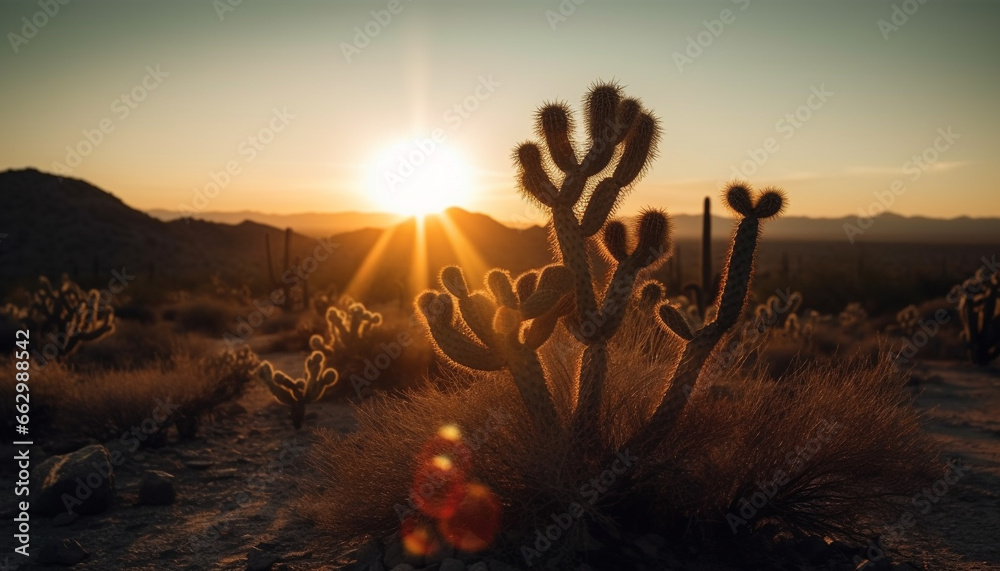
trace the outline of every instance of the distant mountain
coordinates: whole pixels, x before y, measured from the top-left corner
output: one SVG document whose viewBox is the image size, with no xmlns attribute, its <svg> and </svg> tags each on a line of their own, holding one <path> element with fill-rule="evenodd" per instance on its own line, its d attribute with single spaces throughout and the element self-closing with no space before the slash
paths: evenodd
<svg viewBox="0 0 1000 571">
<path fill-rule="evenodd" d="M 848 242 L 850 236 L 857 242 L 883 242 L 977 244 L 990 243 L 1000 244 L 1000 218 L 978 218 L 962 217 L 951 219 L 939 219 L 923 217 L 907 217 L 891 213 L 887 213 L 870 220 L 859 220 L 857 216 L 838 218 L 815 218 L 796 216 L 785 216 L 766 223 L 766 235 L 769 240 L 813 241 L 839 241 Z M 693 238 L 701 236 L 702 215 L 682 215 L 671 216 L 674 226 L 674 235 L 679 238 Z M 713 239 L 729 238 L 732 229 L 733 218 L 713 215 Z"/>
<path fill-rule="evenodd" d="M 815 218 L 798 216 L 785 216 L 766 224 L 767 237 L 772 240 L 831 241 L 848 241 L 848 235 L 860 242 L 962 243 L 967 244 L 1000 243 L 1000 218 L 969 218 L 939 219 L 923 217 L 908 217 L 888 213 L 877 217 L 867 229 L 857 217 L 827 218 Z M 298 233 L 315 237 L 367 228 L 386 228 L 402 221 L 404 217 L 389 213 L 354 212 L 336 213 L 308 213 L 285 215 L 267 214 L 249 210 L 236 212 L 207 212 L 197 215 L 202 220 L 234 224 L 247 220 L 279 228 L 291 227 Z M 671 214 L 675 237 L 681 239 L 701 238 L 702 215 Z M 713 215 L 713 239 L 729 239 L 734 220 L 727 216 Z M 150 210 L 146 213 L 163 220 L 176 220 L 183 216 L 180 212 L 161 210 Z"/>
<path fill-rule="evenodd" d="M 175 220 L 166 222 L 131 208 L 116 197 L 84 181 L 25 169 L 0 172 L 0 278 L 5 278 L 2 290 L 42 274 L 56 277 L 65 272 L 78 281 L 99 285 L 110 279 L 114 270 L 167 287 L 203 283 L 214 273 L 233 284 L 246 283 L 262 292 L 271 286 L 266 264 L 265 235 L 269 237 L 276 273 L 281 277 L 285 231 L 253 221 L 227 224 L 197 220 Z M 546 231 L 538 226 L 521 230 L 506 227 L 486 216 L 451 208 L 445 215 L 427 218 L 420 229 L 413 218 L 384 229 L 367 228 L 316 239 L 293 231 L 289 245 L 291 259 L 327 258 L 308 267 L 312 287 L 324 287 L 333 282 L 342 292 L 360 272 L 365 276 L 363 294 L 370 299 L 404 298 L 430 285 L 443 265 L 476 262 L 481 268 L 500 267 L 517 273 L 549 262 Z M 427 253 L 423 264 L 415 264 L 421 250 Z M 481 276 L 470 275 L 470 280 L 481 281 Z"/>
<path fill-rule="evenodd" d="M 292 228 L 297 232 L 308 236 L 317 237 L 368 228 L 385 228 L 401 221 L 406 217 L 390 213 L 355 212 L 274 214 L 246 210 L 237 212 L 209 211 L 199 213 L 192 217 L 205 221 L 234 224 L 249 220 L 262 224 L 279 228 Z M 149 215 L 164 221 L 171 221 L 183 218 L 184 212 L 161 209 L 152 209 L 145 212 Z"/>
<path fill-rule="evenodd" d="M 282 275 L 284 229 L 249 219 L 234 225 L 197 219 L 164 221 L 129 207 L 118 198 L 82 180 L 60 177 L 29 169 L 0 172 L 0 291 L 43 274 L 56 277 L 63 273 L 94 286 L 110 280 L 113 271 L 125 272 L 165 287 L 198 285 L 215 273 L 233 285 L 245 282 L 261 293 L 271 286 L 266 263 L 265 236 L 269 236 L 276 273 Z M 310 278 L 312 287 L 325 287 L 333 282 L 343 292 L 350 284 L 368 299 L 403 299 L 431 284 L 442 266 L 456 263 L 465 268 L 471 282 L 479 284 L 486 269 L 498 266 L 516 273 L 548 263 L 552 257 L 546 229 L 537 226 L 514 230 L 484 215 L 451 208 L 443 215 L 427 217 L 421 224 L 411 218 L 380 228 L 367 226 L 382 219 L 373 214 L 362 228 L 328 235 L 320 240 L 295 227 L 289 244 L 290 258 L 304 260 L 326 247 L 333 255 L 316 264 Z M 876 219 L 863 234 L 854 236 L 861 242 L 1000 244 L 1000 218 L 942 220 L 886 214 Z M 765 231 L 768 243 L 789 240 L 834 240 L 849 249 L 844 223 L 858 224 L 856 219 L 815 219 L 790 217 L 767 224 Z M 675 236 L 683 241 L 700 235 L 701 216 L 681 215 L 674 217 Z M 732 219 L 715 217 L 713 231 L 715 239 L 726 240 L 732 228 Z M 238 213 L 237 217 L 252 217 L 254 213 Z"/>
</svg>

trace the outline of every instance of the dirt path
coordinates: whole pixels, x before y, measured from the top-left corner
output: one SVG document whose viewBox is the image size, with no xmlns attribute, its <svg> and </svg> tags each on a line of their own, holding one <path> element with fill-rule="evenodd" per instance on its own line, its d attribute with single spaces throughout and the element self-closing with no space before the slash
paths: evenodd
<svg viewBox="0 0 1000 571">
<path fill-rule="evenodd" d="M 92 555 L 72 568 L 83 571 L 130 570 L 246 570 L 251 552 L 255 561 L 278 561 L 271 569 L 283 571 L 335 569 L 323 551 L 324 540 L 309 524 L 296 517 L 289 478 L 301 474 L 314 427 L 325 427 L 345 432 L 353 429 L 353 417 L 347 404 L 325 403 L 309 406 L 305 429 L 295 432 L 288 421 L 286 409 L 275 403 L 264 387 L 254 384 L 238 403 L 223 407 L 213 422 L 202 427 L 198 439 L 154 450 L 138 449 L 116 472 L 118 494 L 113 509 L 60 526 L 51 518 L 34 518 L 32 552 L 36 552 L 47 539 L 76 539 Z M 959 458 L 957 481 L 947 487 L 927 488 L 937 501 L 912 506 L 913 526 L 904 526 L 901 537 L 887 546 L 900 552 L 893 560 L 906 561 L 918 568 L 967 570 L 1000 569 L 1000 374 L 951 364 L 933 363 L 919 367 L 913 387 L 919 394 L 917 405 L 928 413 L 928 430 L 942 445 L 946 458 Z M 149 468 L 176 475 L 177 500 L 168 507 L 137 506 L 139 478 Z M 265 356 L 287 371 L 298 371 L 302 357 L 285 354 Z M 6 569 L 65 569 L 32 564 L 16 566 L 12 557 Z M 10 535 L 3 537 L 3 552 L 10 553 Z M 0 515 L 9 522 L 12 514 L 7 506 Z"/>
</svg>

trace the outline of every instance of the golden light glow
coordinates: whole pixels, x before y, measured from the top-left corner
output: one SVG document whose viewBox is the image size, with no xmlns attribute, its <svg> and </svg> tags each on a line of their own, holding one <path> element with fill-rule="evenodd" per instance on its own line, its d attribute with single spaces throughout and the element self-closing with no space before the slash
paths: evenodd
<svg viewBox="0 0 1000 571">
<path fill-rule="evenodd" d="M 440 212 L 449 207 L 466 202 L 471 189 L 471 169 L 465 159 L 455 149 L 429 139 L 398 142 L 388 147 L 377 155 L 371 163 L 368 175 L 367 190 L 381 209 L 400 214 L 420 216 Z"/>
</svg>

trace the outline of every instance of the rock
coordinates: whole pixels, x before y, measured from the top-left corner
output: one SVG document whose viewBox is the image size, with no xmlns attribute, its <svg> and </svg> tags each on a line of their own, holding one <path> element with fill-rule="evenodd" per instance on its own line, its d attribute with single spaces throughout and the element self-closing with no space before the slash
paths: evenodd
<svg viewBox="0 0 1000 571">
<path fill-rule="evenodd" d="M 411 565 L 407 563 L 400 563 L 392 568 L 391 571 L 415 571 L 415 568 Z"/>
<path fill-rule="evenodd" d="M 249 552 L 247 557 L 248 561 L 247 566 L 247 571 L 268 571 L 278 562 L 279 557 L 274 554 L 254 548 Z"/>
<path fill-rule="evenodd" d="M 49 542 L 42 547 L 39 556 L 39 563 L 72 566 L 82 561 L 88 557 L 89 553 L 81 546 L 79 542 L 73 539 L 64 539 Z"/>
<path fill-rule="evenodd" d="M 172 504 L 176 496 L 176 493 L 173 482 L 175 478 L 172 474 L 156 470 L 145 470 L 142 476 L 139 487 L 139 503 L 145 505 L 155 506 Z"/>
<path fill-rule="evenodd" d="M 50 457 L 32 470 L 32 480 L 35 489 L 31 492 L 32 498 L 32 513 L 44 516 L 51 516 L 63 511 L 85 515 L 91 515 L 103 512 L 110 506 L 114 491 L 114 473 L 108 449 L 100 445 L 90 445 L 69 454 Z"/>
<path fill-rule="evenodd" d="M 446 558 L 440 563 L 439 571 L 466 571 L 466 567 L 465 563 L 460 560 L 452 558 Z"/>
<path fill-rule="evenodd" d="M 467 571 L 489 571 L 489 566 L 485 561 L 481 561 L 467 567 Z"/>
</svg>

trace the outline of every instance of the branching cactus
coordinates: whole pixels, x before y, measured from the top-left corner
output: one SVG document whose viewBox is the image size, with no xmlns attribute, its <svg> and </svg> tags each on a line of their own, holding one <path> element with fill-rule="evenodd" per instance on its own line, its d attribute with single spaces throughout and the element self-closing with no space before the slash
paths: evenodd
<svg viewBox="0 0 1000 571">
<path fill-rule="evenodd" d="M 355 354 L 364 344 L 370 332 L 375 328 L 380 326 L 382 322 L 381 314 L 367 310 L 364 305 L 358 302 L 351 302 L 345 311 L 335 306 L 330 306 L 326 309 L 327 339 L 320 335 L 314 335 L 310 338 L 309 345 L 311 350 L 323 352 L 328 359 L 332 359 L 334 354 L 338 352 L 350 355 Z"/>
<path fill-rule="evenodd" d="M 47 277 L 41 276 L 39 280 L 39 288 L 33 294 L 27 306 L 11 313 L 16 316 L 29 327 L 57 341 L 60 356 L 69 356 L 84 342 L 98 340 L 114 331 L 114 310 L 110 304 L 102 301 L 100 292 L 95 289 L 85 291 L 65 275 L 59 288 L 54 287 Z"/>
<path fill-rule="evenodd" d="M 553 400 L 537 350 L 551 335 L 559 318 L 573 309 L 568 297 L 574 277 L 563 265 L 550 265 L 539 271 L 526 272 L 514 280 L 505 271 L 493 270 L 486 277 L 487 290 L 471 292 L 460 268 L 450 266 L 442 271 L 440 281 L 448 293 L 426 292 L 418 298 L 417 305 L 439 350 L 454 362 L 469 369 L 481 371 L 494 371 L 506 367 L 511 373 L 521 396 L 537 428 L 544 434 L 552 434 L 558 431 L 559 422 Z M 453 298 L 457 300 L 459 315 L 455 315 Z"/>
<path fill-rule="evenodd" d="M 291 408 L 291 417 L 293 425 L 296 430 L 300 429 L 304 419 L 306 405 L 317 401 L 322 398 L 323 394 L 338 381 L 339 376 L 337 370 L 326 367 L 326 358 L 322 352 L 315 351 L 305 361 L 305 378 L 292 379 L 284 373 L 275 369 L 270 362 L 264 361 L 257 370 L 256 374 L 264 383 L 277 400 Z"/>
<path fill-rule="evenodd" d="M 645 210 L 630 224 L 609 218 L 624 196 L 645 171 L 654 155 L 660 131 L 656 120 L 637 100 L 623 97 L 617 85 L 598 84 L 585 97 L 585 147 L 574 142 L 574 119 L 564 103 L 545 104 L 536 116 L 536 130 L 543 143 L 522 143 L 515 152 L 522 194 L 551 212 L 551 231 L 558 261 L 537 274 L 530 272 L 515 279 L 496 269 L 486 277 L 488 292 L 471 292 L 460 270 L 448 267 L 440 276 L 447 293 L 425 292 L 416 302 L 440 351 L 458 364 L 476 370 L 510 370 L 522 398 L 540 431 L 568 430 L 570 434 L 593 434 L 599 431 L 608 363 L 608 343 L 619 329 L 628 308 L 633 305 L 635 284 L 665 260 L 671 248 L 669 218 L 660 210 Z M 678 417 L 708 357 L 721 338 L 737 322 L 746 301 L 761 221 L 778 215 L 785 202 L 780 191 L 769 189 L 756 196 L 745 184 L 733 184 L 726 192 L 726 202 L 741 217 L 729 258 L 715 319 L 694 332 L 677 309 L 662 300 L 663 290 L 657 285 L 642 288 L 639 306 L 657 314 L 662 327 L 688 341 L 671 383 L 650 423 L 653 430 L 669 430 Z M 578 380 L 578 399 L 568 426 L 560 427 L 544 370 L 535 350 L 548 339 L 559 317 L 584 347 Z M 588 250 L 596 245 L 613 268 L 602 289 L 596 286 Z M 454 313 L 455 299 L 461 316 Z"/>
<path fill-rule="evenodd" d="M 658 313 L 662 326 L 687 341 L 669 387 L 650 421 L 649 428 L 654 432 L 669 430 L 678 419 L 712 352 L 721 339 L 738 321 L 748 296 L 761 221 L 777 216 L 784 207 L 785 199 L 781 191 L 768 188 L 756 196 L 747 184 L 733 182 L 725 192 L 725 202 L 741 219 L 737 227 L 729 254 L 715 320 L 696 331 L 691 331 L 675 307 L 667 303 L 660 304 Z"/>
<path fill-rule="evenodd" d="M 967 343 L 972 361 L 978 365 L 987 365 L 1000 355 L 1000 271 L 988 272 L 985 268 L 981 268 L 974 277 L 967 280 L 961 285 L 956 287 L 959 298 L 958 312 L 963 326 L 962 338 Z"/>
</svg>

